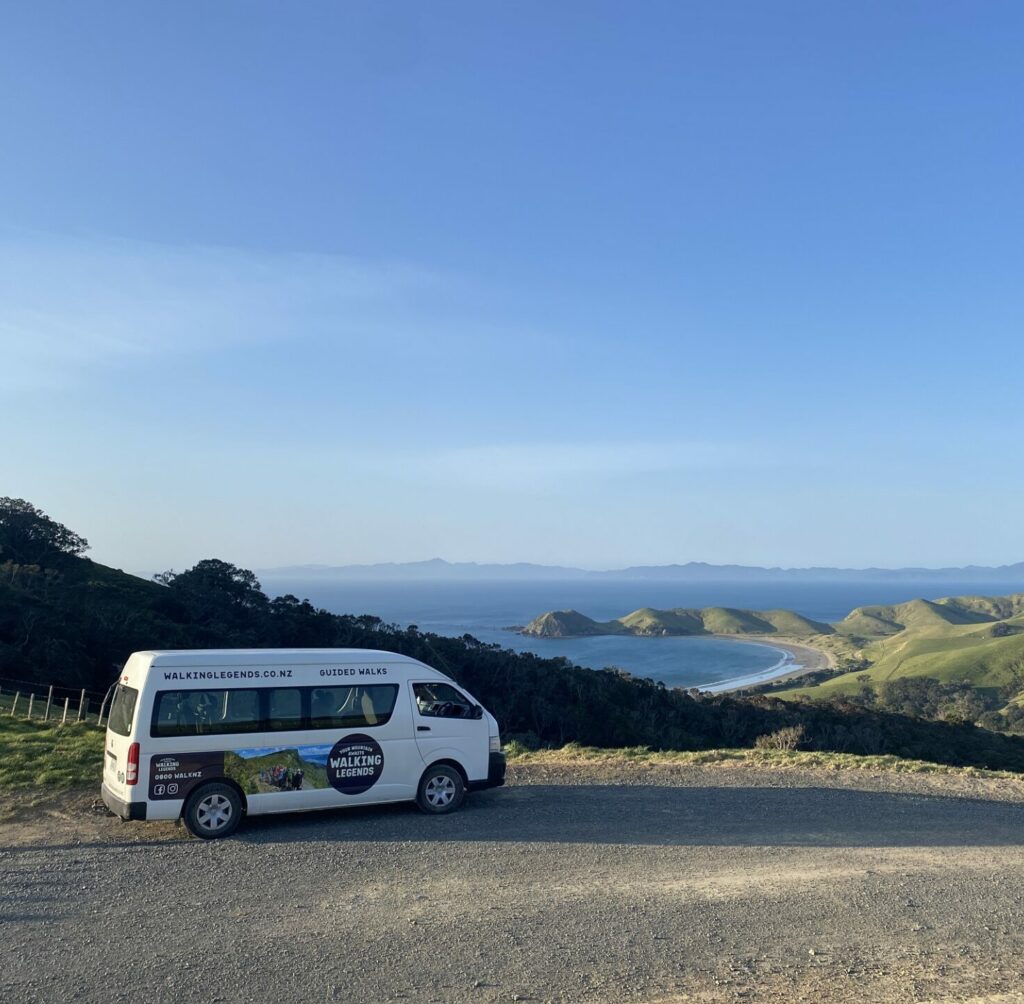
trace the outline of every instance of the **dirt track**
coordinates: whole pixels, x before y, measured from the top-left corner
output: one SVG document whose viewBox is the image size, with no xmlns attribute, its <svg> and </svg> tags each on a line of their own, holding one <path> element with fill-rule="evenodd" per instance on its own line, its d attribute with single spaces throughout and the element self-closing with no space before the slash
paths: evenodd
<svg viewBox="0 0 1024 1004">
<path fill-rule="evenodd" d="M 169 824 L 124 824 L 85 813 L 82 799 L 0 829 L 5 961 L 0 970 L 0 999 L 7 1001 L 347 1001 L 844 1001 L 1024 1001 L 1024 810 L 1018 785 L 954 778 L 761 771 L 745 768 L 520 768 L 508 788 L 472 796 L 461 813 L 434 819 L 402 806 L 253 820 L 232 840 L 208 843 L 185 839 Z"/>
</svg>

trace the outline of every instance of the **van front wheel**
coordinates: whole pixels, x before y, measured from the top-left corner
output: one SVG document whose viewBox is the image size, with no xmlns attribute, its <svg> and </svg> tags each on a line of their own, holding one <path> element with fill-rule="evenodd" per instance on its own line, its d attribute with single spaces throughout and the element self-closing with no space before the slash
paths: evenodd
<svg viewBox="0 0 1024 1004">
<path fill-rule="evenodd" d="M 417 804 L 422 811 L 431 814 L 441 814 L 453 811 L 460 807 L 465 797 L 465 786 L 460 771 L 442 764 L 427 768 L 421 779 L 416 800 Z"/>
<path fill-rule="evenodd" d="M 183 815 L 184 823 L 191 834 L 202 839 L 211 839 L 229 836 L 235 831 L 241 821 L 242 809 L 241 800 L 236 790 L 228 784 L 212 783 L 201 787 L 192 794 L 186 804 Z"/>
</svg>

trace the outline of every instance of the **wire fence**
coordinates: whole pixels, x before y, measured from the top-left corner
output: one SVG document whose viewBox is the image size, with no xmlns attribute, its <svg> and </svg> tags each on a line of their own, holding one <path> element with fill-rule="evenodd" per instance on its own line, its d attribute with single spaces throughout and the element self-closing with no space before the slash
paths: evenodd
<svg viewBox="0 0 1024 1004">
<path fill-rule="evenodd" d="M 109 709 L 110 690 L 105 694 L 88 690 L 0 677 L 0 716 L 60 726 L 79 723 L 102 726 Z"/>
</svg>

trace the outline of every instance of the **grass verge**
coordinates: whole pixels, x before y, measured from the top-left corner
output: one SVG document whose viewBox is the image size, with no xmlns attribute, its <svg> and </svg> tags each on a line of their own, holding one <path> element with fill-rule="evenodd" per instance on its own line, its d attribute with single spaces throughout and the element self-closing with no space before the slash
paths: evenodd
<svg viewBox="0 0 1024 1004">
<path fill-rule="evenodd" d="M 806 769 L 884 771 L 995 778 L 1024 782 L 1024 775 L 969 767 L 956 767 L 887 755 L 861 756 L 834 752 L 739 749 L 722 749 L 698 751 L 656 751 L 647 747 L 597 748 L 570 743 L 559 749 L 531 750 L 512 740 L 505 748 L 510 763 L 557 766 L 578 765 L 603 765 L 755 767 L 765 769 Z M 51 792 L 100 786 L 105 731 L 83 724 L 60 727 L 1 716 L 0 721 L 0 792 Z"/>
<path fill-rule="evenodd" d="M 2 716 L 0 720 L 0 792 L 36 789 L 51 791 L 93 786 L 98 790 L 101 778 L 105 732 L 93 725 L 71 724 L 61 727 Z"/>
<path fill-rule="evenodd" d="M 770 769 L 807 769 L 884 771 L 1008 779 L 1024 784 L 1024 775 L 1008 771 L 988 770 L 972 767 L 957 767 L 888 755 L 859 755 L 832 752 L 743 749 L 721 749 L 698 751 L 656 751 L 647 747 L 605 748 L 586 747 L 571 743 L 559 749 L 530 750 L 514 741 L 506 745 L 506 755 L 511 763 L 534 764 L 544 766 L 595 765 L 622 766 L 633 763 L 648 766 L 691 766 L 754 767 Z"/>
</svg>

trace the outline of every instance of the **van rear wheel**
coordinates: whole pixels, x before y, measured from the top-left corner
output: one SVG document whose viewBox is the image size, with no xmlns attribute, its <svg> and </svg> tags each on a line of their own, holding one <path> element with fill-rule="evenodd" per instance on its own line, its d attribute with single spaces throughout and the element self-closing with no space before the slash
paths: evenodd
<svg viewBox="0 0 1024 1004">
<path fill-rule="evenodd" d="M 184 823 L 191 834 L 202 839 L 214 839 L 228 836 L 236 830 L 241 821 L 242 811 L 241 800 L 236 790 L 230 785 L 219 783 L 212 783 L 200 787 L 190 796 L 183 813 Z"/>
<path fill-rule="evenodd" d="M 416 801 L 421 810 L 430 814 L 441 814 L 451 812 L 459 808 L 465 797 L 465 785 L 459 771 L 452 767 L 441 764 L 429 768 L 424 772 L 419 785 Z"/>
</svg>

